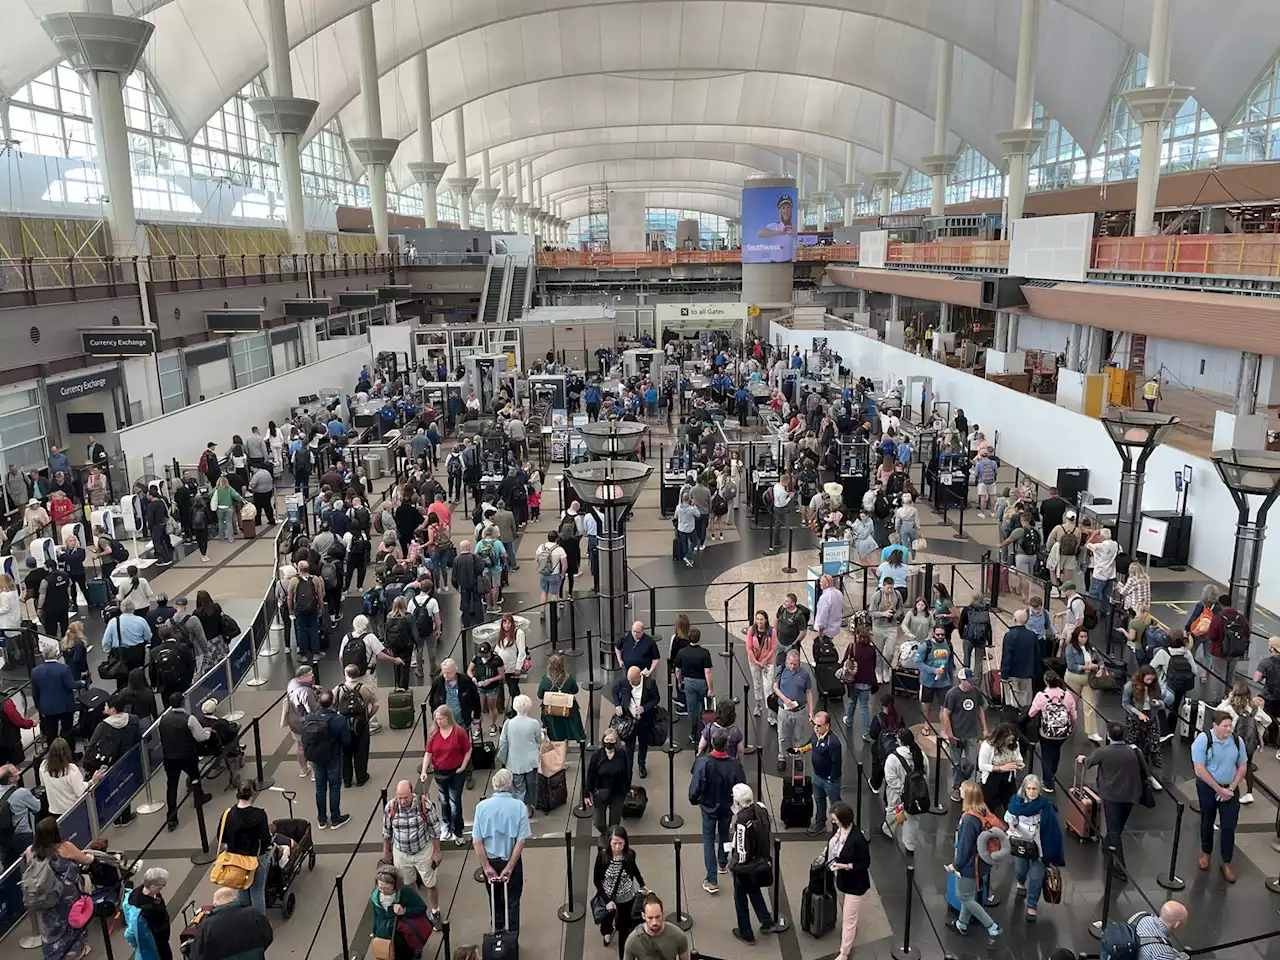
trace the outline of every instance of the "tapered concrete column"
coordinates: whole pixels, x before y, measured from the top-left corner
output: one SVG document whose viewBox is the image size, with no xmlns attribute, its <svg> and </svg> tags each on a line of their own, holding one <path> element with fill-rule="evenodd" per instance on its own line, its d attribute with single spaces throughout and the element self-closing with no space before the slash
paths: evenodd
<svg viewBox="0 0 1280 960">
<path fill-rule="evenodd" d="M 1065 368 L 1073 372 L 1079 372 L 1082 353 L 1082 341 L 1085 329 L 1082 324 L 1072 324 L 1065 354 Z"/>
<path fill-rule="evenodd" d="M 89 0 L 87 12 L 64 12 L 42 17 L 41 26 L 61 55 L 85 81 L 91 96 L 94 134 L 105 196 L 104 215 L 108 225 L 114 254 L 119 257 L 139 256 L 146 253 L 146 233 L 137 222 L 133 195 L 128 136 L 122 91 L 125 80 L 136 68 L 155 28 L 147 21 L 113 14 L 111 0 Z"/>
<path fill-rule="evenodd" d="M 464 230 L 472 230 L 471 207 L 471 196 L 478 183 L 478 178 L 468 177 L 464 119 L 462 107 L 457 107 L 454 112 L 455 160 L 457 175 L 448 181 L 450 189 L 458 200 L 459 210 L 460 228 Z"/>
<path fill-rule="evenodd" d="M 996 320 L 993 337 L 992 350 L 1002 353 L 1008 352 L 1009 314 L 1003 311 L 996 312 Z"/>
<path fill-rule="evenodd" d="M 845 152 L 845 158 L 844 183 L 837 185 L 834 192 L 843 203 L 843 226 L 851 228 L 853 219 L 854 201 L 858 193 L 855 163 L 855 145 L 851 143 L 846 143 Z"/>
<path fill-rule="evenodd" d="M 946 302 L 939 302 L 939 318 L 936 333 L 932 342 L 932 354 L 935 359 L 942 359 L 945 353 L 942 334 L 951 332 L 951 304 Z"/>
<path fill-rule="evenodd" d="M 932 216 L 939 217 L 945 214 L 945 194 L 947 182 L 959 159 L 958 155 L 946 153 L 949 121 L 949 104 L 953 69 L 954 51 L 953 43 L 938 38 L 935 42 L 935 69 L 936 75 L 933 153 L 922 158 L 921 170 L 932 178 L 930 211 Z"/>
<path fill-rule="evenodd" d="M 484 229 L 490 232 L 494 231 L 494 204 L 498 197 L 499 191 L 492 183 L 492 172 L 487 147 L 481 154 L 481 181 L 484 185 L 474 192 L 474 199 L 482 208 Z"/>
<path fill-rule="evenodd" d="M 510 165 L 505 163 L 498 170 L 498 187 L 500 192 L 495 204 L 497 215 L 496 220 L 503 233 L 512 233 L 511 214 L 511 208 L 513 201 L 510 189 Z"/>
<path fill-rule="evenodd" d="M 1007 350 L 1012 353 L 1018 351 L 1018 337 L 1020 316 L 1015 313 L 1006 313 L 1007 321 L 1007 331 L 1006 336 Z"/>
<path fill-rule="evenodd" d="M 360 61 L 361 98 L 365 117 L 366 138 L 348 139 L 348 144 L 361 162 L 365 165 L 370 192 L 372 221 L 378 253 L 389 252 L 388 212 L 386 184 L 386 172 L 399 144 L 397 140 L 383 137 L 375 30 L 372 6 L 366 6 L 356 11 Z"/>
<path fill-rule="evenodd" d="M 1145 85 L 1122 93 L 1131 114 L 1142 127 L 1142 135 L 1135 206 L 1134 236 L 1151 236 L 1157 233 L 1154 217 L 1160 172 L 1162 146 L 1165 124 L 1172 119 L 1193 91 L 1192 87 L 1170 83 L 1169 77 L 1169 60 L 1170 0 L 1153 0 L 1151 32 Z"/>
<path fill-rule="evenodd" d="M 448 165 L 435 159 L 430 94 L 429 67 L 427 54 L 425 50 L 415 56 L 418 88 L 418 127 L 422 160 L 408 164 L 411 175 L 421 184 L 423 197 L 425 226 L 429 228 L 438 228 L 438 188 Z"/>
<path fill-rule="evenodd" d="M 873 174 L 873 181 L 879 193 L 879 212 L 881 217 L 890 215 L 892 208 L 892 193 L 901 180 L 902 174 L 900 170 L 893 169 L 893 159 L 895 132 L 896 101 L 886 98 L 882 114 L 882 138 L 881 142 L 883 166 L 881 172 Z"/>
<path fill-rule="evenodd" d="M 818 157 L 818 166 L 817 190 L 811 195 L 810 202 L 815 207 L 817 229 L 820 233 L 826 229 L 826 206 L 831 196 L 826 190 L 826 162 L 825 157 Z"/>
<path fill-rule="evenodd" d="M 806 204 L 805 155 L 798 151 L 796 155 L 796 165 L 797 169 L 795 182 L 797 197 L 797 211 L 800 227 L 802 229 L 806 218 L 804 213 Z"/>
<path fill-rule="evenodd" d="M 1045 130 L 1033 127 L 1035 102 L 1034 91 L 1034 79 L 1037 54 L 1040 0 L 1021 0 L 1018 57 L 1015 80 L 1013 129 L 997 133 L 997 139 L 1008 162 L 1008 189 L 1006 239 L 1010 234 L 1011 224 L 1022 217 L 1027 189 L 1029 160 L 1044 138 Z"/>
<path fill-rule="evenodd" d="M 514 164 L 514 202 L 512 208 L 515 218 L 516 233 L 525 236 L 528 232 L 526 225 L 526 214 L 530 206 L 524 194 L 522 180 L 522 170 L 523 166 L 521 160 L 516 160 Z"/>
</svg>

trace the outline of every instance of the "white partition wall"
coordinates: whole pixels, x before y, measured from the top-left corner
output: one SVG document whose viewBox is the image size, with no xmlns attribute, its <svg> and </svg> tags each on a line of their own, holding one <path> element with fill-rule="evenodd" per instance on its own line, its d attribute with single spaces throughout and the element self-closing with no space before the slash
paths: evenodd
<svg viewBox="0 0 1280 960">
<path fill-rule="evenodd" d="M 859 266 L 866 268 L 884 268 L 886 264 L 888 240 L 888 231 L 884 230 L 862 231 L 859 237 Z"/>
<path fill-rule="evenodd" d="M 367 337 L 361 336 L 359 346 L 337 355 L 311 363 L 252 385 L 121 430 L 119 434 L 120 447 L 126 458 L 130 477 L 144 474 L 143 457 L 153 456 L 157 467 L 175 460 L 182 464 L 196 464 L 209 441 L 218 443 L 220 452 L 226 452 L 233 434 L 247 435 L 253 425 L 259 425 L 265 433 L 268 420 L 283 424 L 299 397 L 311 394 L 317 385 L 354 385 L 363 365 L 373 363 Z"/>
<path fill-rule="evenodd" d="M 1085 281 L 1090 266 L 1093 243 L 1094 214 L 1080 214 L 1019 219 L 1012 224 L 1008 271 L 1009 276 L 1068 281 Z"/>
</svg>

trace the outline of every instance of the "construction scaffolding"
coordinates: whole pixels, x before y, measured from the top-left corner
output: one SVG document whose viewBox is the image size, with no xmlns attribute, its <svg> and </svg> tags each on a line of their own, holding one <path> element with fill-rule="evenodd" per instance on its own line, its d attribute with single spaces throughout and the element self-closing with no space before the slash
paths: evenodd
<svg viewBox="0 0 1280 960">
<path fill-rule="evenodd" d="M 609 252 L 609 208 L 607 183 L 602 183 L 588 187 L 587 234 L 587 249 L 591 252 Z"/>
</svg>

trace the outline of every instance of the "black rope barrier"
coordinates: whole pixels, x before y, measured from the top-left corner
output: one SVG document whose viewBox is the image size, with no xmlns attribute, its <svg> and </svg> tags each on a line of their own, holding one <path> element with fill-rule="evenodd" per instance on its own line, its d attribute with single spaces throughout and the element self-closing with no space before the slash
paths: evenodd
<svg viewBox="0 0 1280 960">
<path fill-rule="evenodd" d="M 1185 808 L 1185 804 L 1181 800 L 1176 800 L 1176 815 L 1173 840 L 1167 877 L 1157 876 L 1156 883 L 1165 890 L 1174 891 L 1179 891 L 1184 889 L 1186 885 L 1185 881 L 1177 875 L 1177 862 L 1180 844 L 1181 830 Z"/>
</svg>

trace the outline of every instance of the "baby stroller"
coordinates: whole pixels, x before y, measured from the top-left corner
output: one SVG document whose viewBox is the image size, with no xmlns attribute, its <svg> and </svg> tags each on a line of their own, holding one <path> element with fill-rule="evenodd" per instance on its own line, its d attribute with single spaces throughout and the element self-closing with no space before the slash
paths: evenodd
<svg viewBox="0 0 1280 960">
<path fill-rule="evenodd" d="M 211 730 L 213 735 L 199 747 L 202 755 L 215 758 L 205 774 L 206 779 L 212 780 L 225 772 L 229 778 L 229 788 L 234 786 L 239 780 L 244 766 L 245 750 L 239 739 L 239 728 L 237 724 L 213 715 L 204 715 L 199 718 L 200 724 Z"/>
<path fill-rule="evenodd" d="M 313 844 L 311 826 L 308 821 L 291 817 L 276 821 L 272 826 L 273 840 L 272 859 L 268 871 L 265 892 L 265 901 L 268 908 L 280 906 L 282 919 L 287 920 L 291 917 L 296 907 L 296 896 L 291 888 L 296 878 L 302 871 L 304 862 L 308 871 L 315 870 L 316 854 Z"/>
<path fill-rule="evenodd" d="M 130 863 L 122 853 L 108 851 L 105 839 L 92 841 L 87 851 L 94 859 L 82 869 L 82 876 L 88 879 L 90 895 L 94 904 L 94 915 L 107 918 L 114 927 L 114 919 L 119 913 L 121 901 L 125 891 L 133 886 L 133 878 L 142 866 L 140 862 Z"/>
</svg>

